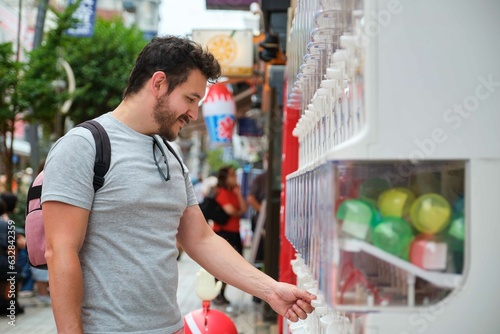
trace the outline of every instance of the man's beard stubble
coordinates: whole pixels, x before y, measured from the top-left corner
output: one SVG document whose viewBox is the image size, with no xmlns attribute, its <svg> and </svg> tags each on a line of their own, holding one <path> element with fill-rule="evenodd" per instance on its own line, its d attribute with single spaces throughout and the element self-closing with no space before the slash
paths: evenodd
<svg viewBox="0 0 500 334">
<path fill-rule="evenodd" d="M 155 120 L 159 127 L 158 134 L 164 138 L 169 141 L 174 141 L 177 137 L 178 134 L 174 132 L 173 127 L 181 116 L 187 125 L 190 119 L 187 116 L 183 115 L 176 117 L 175 111 L 171 107 L 169 103 L 168 96 L 164 95 L 165 96 L 160 97 L 154 108 L 153 116 Z"/>
</svg>

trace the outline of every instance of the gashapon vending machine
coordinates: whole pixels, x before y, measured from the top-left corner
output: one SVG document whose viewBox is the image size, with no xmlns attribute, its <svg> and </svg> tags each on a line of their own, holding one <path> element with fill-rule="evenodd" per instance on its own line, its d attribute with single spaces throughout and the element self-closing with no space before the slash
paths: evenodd
<svg viewBox="0 0 500 334">
<path fill-rule="evenodd" d="M 287 176 L 286 235 L 298 253 L 292 265 L 300 286 L 318 294 L 315 312 L 304 321 L 288 325 L 288 331 L 294 333 L 408 334 L 413 333 L 499 333 L 500 321 L 496 311 L 500 308 L 500 263 L 497 259 L 500 249 L 500 63 L 500 43 L 495 42 L 500 28 L 500 2 L 494 1 L 329 0 L 306 1 L 297 0 L 289 36 L 287 71 L 289 103 L 301 105 L 301 117 L 294 131 L 299 140 L 299 170 Z"/>
</svg>

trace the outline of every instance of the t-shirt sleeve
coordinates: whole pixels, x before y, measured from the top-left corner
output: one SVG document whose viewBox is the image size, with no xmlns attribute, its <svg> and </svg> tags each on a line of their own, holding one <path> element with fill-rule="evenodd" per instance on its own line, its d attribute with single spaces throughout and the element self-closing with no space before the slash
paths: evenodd
<svg viewBox="0 0 500 334">
<path fill-rule="evenodd" d="M 93 171 L 95 160 L 95 143 L 91 133 L 87 130 L 82 128 L 75 128 L 54 144 L 47 157 L 44 169 L 44 177 L 42 191 L 42 203 L 48 201 L 56 201 L 80 207 L 89 210 L 91 209 L 94 195 L 93 182 Z"/>
<path fill-rule="evenodd" d="M 191 179 L 189 176 L 189 172 L 188 171 L 187 166 L 184 165 L 185 171 L 185 176 L 184 174 L 186 184 L 187 200 L 187 206 L 190 206 L 198 204 L 198 203 L 194 189 Z"/>
</svg>

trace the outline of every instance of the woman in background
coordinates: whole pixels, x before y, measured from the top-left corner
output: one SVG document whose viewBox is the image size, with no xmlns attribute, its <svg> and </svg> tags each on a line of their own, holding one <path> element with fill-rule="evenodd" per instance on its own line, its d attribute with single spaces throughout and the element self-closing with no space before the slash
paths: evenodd
<svg viewBox="0 0 500 334">
<path fill-rule="evenodd" d="M 226 213 L 230 216 L 229 220 L 225 225 L 221 225 L 214 221 L 213 231 L 226 240 L 233 246 L 233 248 L 241 254 L 243 253 L 243 246 L 240 234 L 240 217 L 247 211 L 247 204 L 241 193 L 240 187 L 238 184 L 235 169 L 231 166 L 221 167 L 217 174 L 217 191 L 216 200 L 222 207 Z M 214 301 L 215 305 L 229 304 L 229 301 L 225 298 L 224 293 L 226 284 L 224 283 L 220 293 Z"/>
</svg>

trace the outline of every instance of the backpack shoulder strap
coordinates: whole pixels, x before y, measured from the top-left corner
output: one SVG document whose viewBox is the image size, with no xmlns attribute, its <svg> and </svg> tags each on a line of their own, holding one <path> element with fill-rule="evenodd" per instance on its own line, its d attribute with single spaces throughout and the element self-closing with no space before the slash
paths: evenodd
<svg viewBox="0 0 500 334">
<path fill-rule="evenodd" d="M 109 170 L 111 158 L 111 146 L 108 134 L 101 124 L 94 120 L 89 120 L 77 125 L 85 128 L 89 130 L 92 134 L 94 138 L 96 145 L 96 156 L 94 168 L 94 174 L 93 183 L 94 191 L 96 192 L 103 186 L 104 182 L 104 176 L 107 172 Z"/>
<path fill-rule="evenodd" d="M 173 148 L 164 137 L 161 137 L 163 141 L 167 147 L 170 152 L 172 153 L 179 163 L 181 167 L 184 178 L 185 176 L 184 164 L 182 162 L 182 161 L 176 152 Z"/>
<path fill-rule="evenodd" d="M 40 180 L 43 176 L 43 169 L 35 178 L 31 183 L 28 189 L 27 194 L 25 212 L 25 216 L 27 216 L 30 211 L 30 206 L 29 204 L 32 200 L 41 199 L 42 191 L 42 184 Z"/>
</svg>

